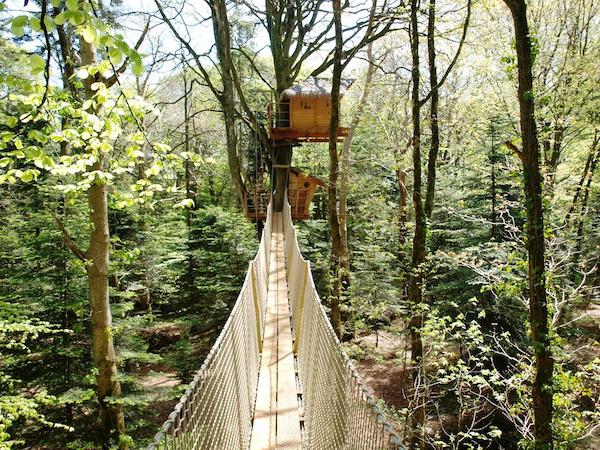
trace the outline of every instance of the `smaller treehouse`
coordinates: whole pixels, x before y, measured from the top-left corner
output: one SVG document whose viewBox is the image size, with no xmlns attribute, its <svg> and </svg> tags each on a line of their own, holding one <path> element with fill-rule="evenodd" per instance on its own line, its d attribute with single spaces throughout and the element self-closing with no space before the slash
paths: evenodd
<svg viewBox="0 0 600 450">
<path fill-rule="evenodd" d="M 328 142 L 331 117 L 331 82 L 323 78 L 311 77 L 302 83 L 285 90 L 281 95 L 276 106 L 271 104 L 268 111 L 270 136 L 274 148 L 281 146 L 299 147 L 304 143 L 315 143 Z M 306 220 L 309 216 L 310 205 L 316 190 L 318 186 L 325 186 L 324 182 L 315 177 L 304 174 L 297 169 L 286 165 L 287 171 L 287 186 L 288 198 L 291 208 L 293 220 Z M 266 218 L 267 208 L 270 195 L 268 190 L 262 182 L 263 178 L 262 174 L 256 174 L 254 184 L 248 191 L 244 204 L 244 210 L 246 217 L 255 222 L 262 221 Z M 354 80 L 342 79 L 340 89 L 341 98 Z M 348 134 L 348 128 L 338 127 L 337 134 L 338 141 L 343 140 Z"/>
</svg>

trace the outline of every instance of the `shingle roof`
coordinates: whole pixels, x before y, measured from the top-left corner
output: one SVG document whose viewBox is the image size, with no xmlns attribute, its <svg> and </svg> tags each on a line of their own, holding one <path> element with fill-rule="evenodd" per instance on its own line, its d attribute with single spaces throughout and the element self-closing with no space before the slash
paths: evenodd
<svg viewBox="0 0 600 450">
<path fill-rule="evenodd" d="M 329 79 L 317 77 L 310 77 L 303 82 L 287 89 L 282 94 L 282 98 L 288 98 L 294 96 L 319 96 L 330 95 L 332 87 L 331 80 Z M 354 79 L 345 78 L 341 80 L 340 91 L 340 95 L 344 95 L 344 94 L 354 81 Z"/>
</svg>

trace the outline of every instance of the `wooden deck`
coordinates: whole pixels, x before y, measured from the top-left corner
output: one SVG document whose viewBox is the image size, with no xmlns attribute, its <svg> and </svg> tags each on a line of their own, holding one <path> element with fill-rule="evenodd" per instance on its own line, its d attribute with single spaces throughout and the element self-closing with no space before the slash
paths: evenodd
<svg viewBox="0 0 600 450">
<path fill-rule="evenodd" d="M 269 282 L 262 355 L 250 450 L 277 449 L 298 449 L 302 448 L 301 441 L 300 422 L 289 309 L 285 266 L 284 243 L 281 213 L 273 213 L 273 222 Z"/>
</svg>

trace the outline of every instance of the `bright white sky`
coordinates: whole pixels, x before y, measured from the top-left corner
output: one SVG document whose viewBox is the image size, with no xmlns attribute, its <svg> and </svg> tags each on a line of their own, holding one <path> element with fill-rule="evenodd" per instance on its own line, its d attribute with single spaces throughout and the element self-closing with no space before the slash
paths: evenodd
<svg viewBox="0 0 600 450">
<path fill-rule="evenodd" d="M 178 54 L 181 46 L 169 29 L 161 20 L 153 0 L 123 0 L 122 4 L 119 9 L 124 15 L 119 32 L 125 35 L 127 41 L 132 45 L 136 42 L 145 23 L 145 18 L 148 14 L 152 16 L 152 28 L 140 50 L 144 54 L 151 54 L 157 47 L 166 59 L 158 71 L 153 72 L 152 81 L 156 81 L 162 77 L 169 75 L 180 61 L 175 61 L 173 55 Z M 187 35 L 191 46 L 199 53 L 208 53 L 213 45 L 214 40 L 209 8 L 203 0 L 188 1 L 186 7 L 182 12 L 181 17 L 173 22 L 181 35 Z M 269 58 L 270 54 L 268 47 L 269 40 L 265 29 L 259 26 L 252 41 L 255 50 L 259 50 L 261 55 Z M 39 7 L 30 1 L 27 7 L 23 6 L 23 0 L 6 0 L 6 12 L 12 15 L 19 15 L 26 11 L 38 11 Z M 322 54 L 309 58 L 305 64 L 308 67 L 318 65 L 326 55 Z M 171 3 L 175 4 L 179 1 L 161 0 L 167 16 L 173 15 L 173 10 L 167 6 Z M 35 41 L 25 46 L 27 50 L 34 51 L 41 41 Z M 350 70 L 361 65 L 360 60 L 355 60 Z M 149 63 L 147 57 L 145 63 Z M 107 4 L 111 1 L 105 0 Z"/>
</svg>

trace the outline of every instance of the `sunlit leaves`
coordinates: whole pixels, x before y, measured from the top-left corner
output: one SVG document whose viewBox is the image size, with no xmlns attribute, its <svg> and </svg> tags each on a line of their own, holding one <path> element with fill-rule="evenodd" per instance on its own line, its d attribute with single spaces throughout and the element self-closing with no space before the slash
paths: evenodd
<svg viewBox="0 0 600 450">
<path fill-rule="evenodd" d="M 194 207 L 194 201 L 191 199 L 187 198 L 182 200 L 174 206 L 177 208 L 179 208 L 190 209 Z"/>
<path fill-rule="evenodd" d="M 30 63 L 31 71 L 32 75 L 36 76 L 37 75 L 43 73 L 46 67 L 46 61 L 42 56 L 35 54 L 30 57 Z"/>
<path fill-rule="evenodd" d="M 29 16 L 21 15 L 14 18 L 11 22 L 11 32 L 17 37 L 22 37 L 25 31 L 25 27 L 29 22 Z"/>
</svg>

